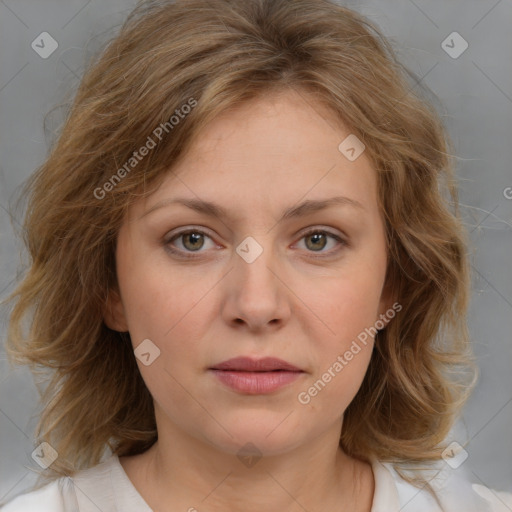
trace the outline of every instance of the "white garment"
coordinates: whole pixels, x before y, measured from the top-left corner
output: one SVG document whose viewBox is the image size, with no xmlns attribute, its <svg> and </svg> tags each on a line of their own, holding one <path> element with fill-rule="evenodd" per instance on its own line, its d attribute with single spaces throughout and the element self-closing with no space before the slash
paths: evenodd
<svg viewBox="0 0 512 512">
<path fill-rule="evenodd" d="M 153 512 L 129 479 L 116 455 L 112 455 L 103 462 L 91 468 L 77 472 L 73 477 L 62 477 L 37 490 L 17 496 L 0 509 L 5 512 Z M 512 512 L 512 493 L 497 492 L 480 485 L 472 484 L 456 475 L 456 472 L 447 466 L 431 482 L 443 506 L 441 510 L 429 493 L 408 483 L 399 476 L 389 463 L 384 463 L 374 460 L 372 466 L 375 482 L 375 490 L 371 512 Z M 197 504 L 197 510 L 205 510 L 204 506 Z"/>
</svg>

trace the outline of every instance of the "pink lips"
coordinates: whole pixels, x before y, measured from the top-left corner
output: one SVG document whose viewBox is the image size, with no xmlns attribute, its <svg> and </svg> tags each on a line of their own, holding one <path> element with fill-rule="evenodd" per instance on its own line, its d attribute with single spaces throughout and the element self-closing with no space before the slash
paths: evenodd
<svg viewBox="0 0 512 512">
<path fill-rule="evenodd" d="M 223 370 L 229 370 L 253 372 L 261 372 L 279 370 L 295 371 L 300 372 L 301 370 L 295 366 L 283 360 L 276 358 L 268 357 L 256 360 L 248 357 L 236 357 L 223 362 L 212 367 L 212 369 Z"/>
<path fill-rule="evenodd" d="M 257 360 L 252 359 L 248 357 L 237 357 L 223 362 L 214 366 L 210 369 L 222 383 L 237 391 L 248 394 L 261 394 L 270 393 L 292 382 L 301 376 L 304 372 L 295 366 L 283 360 L 269 357 Z"/>
</svg>

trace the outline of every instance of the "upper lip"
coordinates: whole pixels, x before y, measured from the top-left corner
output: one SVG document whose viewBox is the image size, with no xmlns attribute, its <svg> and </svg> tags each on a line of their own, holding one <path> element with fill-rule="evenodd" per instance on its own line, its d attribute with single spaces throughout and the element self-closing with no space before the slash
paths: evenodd
<svg viewBox="0 0 512 512">
<path fill-rule="evenodd" d="M 301 372 L 301 369 L 281 359 L 271 357 L 267 357 L 259 359 L 255 359 L 248 357 L 241 356 L 224 361 L 210 368 L 210 369 L 239 371 L 260 372 L 278 370 Z"/>
</svg>

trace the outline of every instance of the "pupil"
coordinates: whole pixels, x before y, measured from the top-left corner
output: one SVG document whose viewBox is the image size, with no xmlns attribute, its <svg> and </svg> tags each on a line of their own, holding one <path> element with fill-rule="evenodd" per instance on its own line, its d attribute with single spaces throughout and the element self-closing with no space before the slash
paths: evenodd
<svg viewBox="0 0 512 512">
<path fill-rule="evenodd" d="M 316 233 L 311 235 L 307 238 L 314 239 L 315 241 L 313 244 L 313 249 L 318 248 L 322 249 L 325 245 L 325 238 L 324 234 L 320 233 Z M 321 246 L 315 245 L 319 240 L 321 238 L 323 238 L 324 244 L 321 244 Z"/>
<path fill-rule="evenodd" d="M 202 247 L 202 244 L 199 245 L 194 247 L 195 242 L 199 241 L 202 236 L 201 234 L 195 233 L 190 233 L 186 235 L 185 240 L 192 240 L 192 245 L 193 245 L 192 249 L 198 249 Z"/>
</svg>

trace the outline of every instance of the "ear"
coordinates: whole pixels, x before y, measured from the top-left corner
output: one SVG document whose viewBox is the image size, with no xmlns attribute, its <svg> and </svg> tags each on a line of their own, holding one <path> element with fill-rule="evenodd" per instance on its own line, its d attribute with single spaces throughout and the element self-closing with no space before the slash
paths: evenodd
<svg viewBox="0 0 512 512">
<path fill-rule="evenodd" d="M 122 303 L 120 295 L 118 291 L 114 289 L 109 289 L 107 299 L 104 308 L 104 315 L 103 315 L 105 324 L 111 329 L 120 332 L 128 332 L 128 327 L 124 307 Z"/>
</svg>

